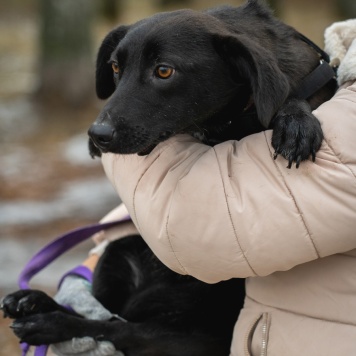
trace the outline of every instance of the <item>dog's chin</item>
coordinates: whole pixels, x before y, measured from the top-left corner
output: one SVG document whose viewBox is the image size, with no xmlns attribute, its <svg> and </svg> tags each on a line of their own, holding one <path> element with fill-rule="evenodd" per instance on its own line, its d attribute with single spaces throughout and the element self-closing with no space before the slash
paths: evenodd
<svg viewBox="0 0 356 356">
<path fill-rule="evenodd" d="M 99 157 L 104 153 L 108 153 L 108 152 L 116 154 L 136 154 L 140 156 L 144 156 L 149 154 L 158 144 L 166 140 L 174 134 L 172 132 L 167 131 L 162 133 L 155 139 L 149 142 L 141 143 L 138 145 L 129 145 L 123 146 L 117 147 L 119 146 L 112 145 L 106 148 L 102 147 L 98 147 L 92 139 L 89 139 L 89 151 L 92 158 Z"/>
<path fill-rule="evenodd" d="M 90 155 L 94 160 L 96 156 L 100 158 L 102 154 L 102 152 L 94 143 L 90 138 L 88 142 L 89 152 Z"/>
<path fill-rule="evenodd" d="M 150 145 L 144 149 L 136 153 L 140 156 L 145 156 L 152 152 L 152 151 L 156 146 L 158 144 L 152 144 Z"/>
<path fill-rule="evenodd" d="M 153 149 L 160 143 L 166 140 L 172 136 L 173 136 L 173 133 L 170 131 L 165 131 L 160 134 L 159 137 L 150 144 L 144 148 L 138 151 L 137 153 L 139 156 L 143 156 L 147 155 L 152 152 Z"/>
</svg>

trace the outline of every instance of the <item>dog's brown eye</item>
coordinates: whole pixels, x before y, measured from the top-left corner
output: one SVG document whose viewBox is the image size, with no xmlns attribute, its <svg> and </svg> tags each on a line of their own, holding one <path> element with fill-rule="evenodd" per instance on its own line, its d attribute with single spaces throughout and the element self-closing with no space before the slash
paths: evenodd
<svg viewBox="0 0 356 356">
<path fill-rule="evenodd" d="M 117 63 L 115 62 L 110 63 L 112 64 L 112 68 L 114 73 L 117 74 L 119 73 L 119 67 Z"/>
<path fill-rule="evenodd" d="M 156 76 L 162 79 L 167 79 L 173 75 L 174 71 L 175 70 L 171 67 L 167 66 L 158 66 L 156 69 L 155 74 L 156 72 Z"/>
</svg>

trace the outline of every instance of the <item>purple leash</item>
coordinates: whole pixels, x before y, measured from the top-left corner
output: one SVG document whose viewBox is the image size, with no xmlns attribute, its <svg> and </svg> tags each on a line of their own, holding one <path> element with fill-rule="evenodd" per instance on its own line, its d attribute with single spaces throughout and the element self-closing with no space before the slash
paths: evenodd
<svg viewBox="0 0 356 356">
<path fill-rule="evenodd" d="M 96 233 L 127 221 L 131 220 L 129 214 L 121 219 L 105 223 L 99 223 L 86 226 L 72 230 L 67 233 L 60 236 L 45 246 L 33 256 L 29 262 L 25 266 L 20 274 L 18 281 L 18 284 L 21 289 L 30 289 L 29 283 L 33 276 L 34 276 L 39 272 L 64 253 L 80 243 L 89 238 Z M 92 282 L 92 273 L 89 268 L 82 266 L 77 266 L 62 277 L 60 284 L 67 275 L 77 275 L 84 278 L 90 282 Z M 36 347 L 34 356 L 45 356 L 48 349 L 48 345 L 43 345 Z M 26 356 L 30 346 L 26 343 L 21 343 L 22 356 Z"/>
</svg>

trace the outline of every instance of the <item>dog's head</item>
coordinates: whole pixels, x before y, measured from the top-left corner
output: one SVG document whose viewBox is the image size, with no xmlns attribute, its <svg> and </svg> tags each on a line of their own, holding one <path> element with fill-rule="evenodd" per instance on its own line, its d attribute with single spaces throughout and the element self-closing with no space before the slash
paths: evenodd
<svg viewBox="0 0 356 356">
<path fill-rule="evenodd" d="M 268 127 L 271 119 L 288 94 L 289 85 L 274 56 L 249 38 L 247 34 L 231 32 L 225 24 L 210 14 L 186 10 L 180 11 L 161 13 L 130 26 L 121 26 L 109 33 L 100 47 L 97 59 L 96 90 L 99 98 L 104 99 L 111 97 L 89 130 L 92 154 L 96 156 L 100 151 L 126 154 L 133 153 L 145 154 L 159 142 L 177 133 L 200 131 L 206 122 L 219 124 L 237 118 L 252 97 L 259 118 L 264 127 Z"/>
</svg>

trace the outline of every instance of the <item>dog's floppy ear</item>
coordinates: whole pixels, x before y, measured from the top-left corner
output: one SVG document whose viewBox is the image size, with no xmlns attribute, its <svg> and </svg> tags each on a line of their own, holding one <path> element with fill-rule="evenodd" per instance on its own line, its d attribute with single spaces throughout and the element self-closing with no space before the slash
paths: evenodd
<svg viewBox="0 0 356 356">
<path fill-rule="evenodd" d="M 115 89 L 115 85 L 113 79 L 113 74 L 111 66 L 108 62 L 112 53 L 119 43 L 125 36 L 130 26 L 119 26 L 119 27 L 111 31 L 104 39 L 99 49 L 97 57 L 96 70 L 96 90 L 97 96 L 101 99 L 106 99 L 113 93 Z"/>
<path fill-rule="evenodd" d="M 272 53 L 244 35 L 229 34 L 219 35 L 213 35 L 214 44 L 217 51 L 223 59 L 227 62 L 231 69 L 232 73 L 243 79 L 246 83 L 250 83 L 253 98 L 259 120 L 263 126 L 267 128 L 276 112 L 286 99 L 289 94 L 290 88 L 287 78 L 279 68 L 276 57 Z"/>
</svg>

